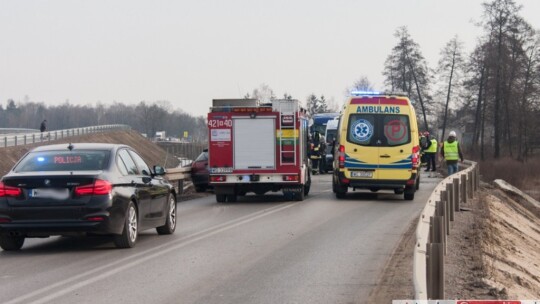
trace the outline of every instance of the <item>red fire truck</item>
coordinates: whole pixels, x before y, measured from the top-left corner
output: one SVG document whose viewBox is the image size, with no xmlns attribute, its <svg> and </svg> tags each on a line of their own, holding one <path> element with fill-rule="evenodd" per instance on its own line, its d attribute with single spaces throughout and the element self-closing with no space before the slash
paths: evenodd
<svg viewBox="0 0 540 304">
<path fill-rule="evenodd" d="M 309 192 L 311 183 L 311 179 L 308 158 L 308 121 L 305 110 L 301 108 L 297 100 L 275 100 L 270 103 L 262 103 L 254 99 L 215 99 L 208 115 L 209 139 L 209 161 L 210 183 L 214 188 L 217 202 L 235 202 L 238 196 L 243 196 L 250 192 L 260 195 L 270 192 L 282 191 L 287 198 L 302 201 Z"/>
</svg>

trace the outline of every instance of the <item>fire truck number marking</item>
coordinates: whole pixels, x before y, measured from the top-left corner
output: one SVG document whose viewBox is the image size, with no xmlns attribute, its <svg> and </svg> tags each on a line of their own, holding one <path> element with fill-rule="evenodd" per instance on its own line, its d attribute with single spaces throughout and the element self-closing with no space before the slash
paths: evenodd
<svg viewBox="0 0 540 304">
<path fill-rule="evenodd" d="M 233 124 L 231 119 L 225 120 L 217 120 L 213 119 L 215 120 L 210 120 L 209 119 L 208 124 L 210 128 L 225 127 L 232 128 L 232 126 Z"/>
</svg>

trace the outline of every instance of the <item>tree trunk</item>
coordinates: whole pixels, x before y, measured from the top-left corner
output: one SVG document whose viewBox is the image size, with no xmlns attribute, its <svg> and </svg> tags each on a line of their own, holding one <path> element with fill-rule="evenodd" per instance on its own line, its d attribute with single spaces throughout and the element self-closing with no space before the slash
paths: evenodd
<svg viewBox="0 0 540 304">
<path fill-rule="evenodd" d="M 454 49 L 454 51 L 452 59 L 452 63 L 448 85 L 447 96 L 445 106 L 444 118 L 443 123 L 442 134 L 440 140 L 441 143 L 443 141 L 445 137 L 445 133 L 447 122 L 448 109 L 450 100 L 452 84 L 452 81 L 455 63 L 455 58 L 456 54 Z"/>
<path fill-rule="evenodd" d="M 486 72 L 485 64 L 482 64 L 478 94 L 478 96 L 475 116 L 475 120 L 473 136 L 473 146 L 474 148 L 478 148 L 479 144 L 479 140 L 481 129 L 480 127 L 482 114 L 482 103 L 484 84 L 485 70 Z"/>
<path fill-rule="evenodd" d="M 409 65 L 412 73 L 416 88 L 423 115 L 424 123 L 425 130 L 429 130 L 427 121 L 427 117 L 423 101 L 416 74 L 413 67 L 411 62 L 409 60 Z"/>
</svg>

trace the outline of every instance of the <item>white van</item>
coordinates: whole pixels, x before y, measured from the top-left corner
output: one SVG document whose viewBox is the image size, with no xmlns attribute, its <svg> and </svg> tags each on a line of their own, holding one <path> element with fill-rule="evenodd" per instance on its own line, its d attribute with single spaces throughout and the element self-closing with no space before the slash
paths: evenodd
<svg viewBox="0 0 540 304">
<path fill-rule="evenodd" d="M 332 148 L 334 147 L 334 143 L 337 137 L 338 128 L 339 122 L 339 117 L 335 117 L 334 119 L 328 121 L 327 124 L 325 134 L 326 145 L 325 158 L 326 162 L 325 163 L 325 168 L 323 168 L 323 172 L 331 172 L 333 168 L 333 152 Z"/>
</svg>

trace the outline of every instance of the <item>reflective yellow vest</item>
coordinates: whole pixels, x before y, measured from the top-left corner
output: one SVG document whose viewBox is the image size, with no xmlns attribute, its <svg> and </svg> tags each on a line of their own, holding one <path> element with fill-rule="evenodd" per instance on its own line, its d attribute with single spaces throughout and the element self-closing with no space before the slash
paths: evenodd
<svg viewBox="0 0 540 304">
<path fill-rule="evenodd" d="M 450 143 L 447 141 L 445 141 L 444 144 L 443 149 L 444 147 L 444 156 L 446 160 L 457 160 L 459 159 L 458 148 L 458 142 L 456 141 Z"/>
<path fill-rule="evenodd" d="M 436 153 L 437 151 L 437 140 L 435 139 L 431 139 L 431 144 L 427 150 L 424 152 L 429 153 Z"/>
</svg>

